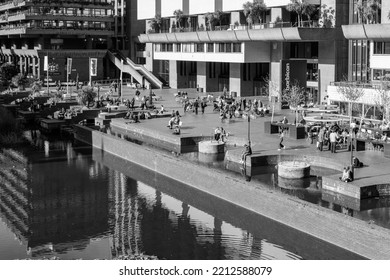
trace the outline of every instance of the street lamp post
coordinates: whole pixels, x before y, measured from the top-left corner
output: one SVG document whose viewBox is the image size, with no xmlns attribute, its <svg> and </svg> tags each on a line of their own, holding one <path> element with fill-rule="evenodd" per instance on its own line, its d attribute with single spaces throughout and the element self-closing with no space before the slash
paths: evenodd
<svg viewBox="0 0 390 280">
<path fill-rule="evenodd" d="M 251 150 L 251 146 L 250 133 L 250 115 L 248 112 L 248 145 Z"/>
<path fill-rule="evenodd" d="M 354 147 L 353 143 L 354 145 L 353 141 L 354 137 L 353 136 L 354 132 L 352 127 L 351 129 L 351 133 L 350 137 L 351 145 L 351 167 L 352 179 L 354 179 L 354 173 L 353 158 L 353 151 Z"/>
</svg>

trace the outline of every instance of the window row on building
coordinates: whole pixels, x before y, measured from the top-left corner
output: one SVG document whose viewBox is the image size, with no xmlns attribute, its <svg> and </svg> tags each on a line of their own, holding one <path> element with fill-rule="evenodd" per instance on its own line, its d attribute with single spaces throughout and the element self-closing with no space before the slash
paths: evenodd
<svg viewBox="0 0 390 280">
<path fill-rule="evenodd" d="M 219 53 L 242 53 L 242 43 L 179 43 L 175 44 L 171 43 L 161 43 L 159 44 L 154 44 L 155 50 L 157 52 L 179 52 L 190 53 L 195 52 L 200 53 L 198 52 Z"/>
</svg>

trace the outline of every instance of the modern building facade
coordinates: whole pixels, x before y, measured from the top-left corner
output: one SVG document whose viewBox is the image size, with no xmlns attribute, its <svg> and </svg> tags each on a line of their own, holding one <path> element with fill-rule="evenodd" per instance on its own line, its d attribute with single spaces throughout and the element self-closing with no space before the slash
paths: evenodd
<svg viewBox="0 0 390 280">
<path fill-rule="evenodd" d="M 390 9 L 390 1 L 382 0 L 376 1 L 377 5 L 371 8 L 366 11 L 366 17 L 359 12 L 358 1 L 352 0 L 349 2 L 350 8 L 349 20 L 348 24 L 342 26 L 343 34 L 349 41 L 348 48 L 348 71 L 345 79 L 337 80 L 328 87 L 327 95 L 329 102 L 340 105 L 346 113 L 348 110 L 348 102 L 340 92 L 340 88 L 348 86 L 354 87 L 362 91 L 362 96 L 357 100 L 352 108 L 353 115 L 357 116 L 362 114 L 368 118 L 374 118 L 382 119 L 384 108 L 389 106 L 384 99 L 389 95 L 390 69 L 390 21 L 389 17 Z"/>
<path fill-rule="evenodd" d="M 240 96 L 263 96 L 268 99 L 268 90 L 264 90 L 264 80 L 267 76 L 277 86 L 270 90 L 279 95 L 281 91 L 296 80 L 308 90 L 309 99 L 315 103 L 321 102 L 327 94 L 327 86 L 332 82 L 341 79 L 342 75 L 348 72 L 348 41 L 344 38 L 341 26 L 348 24 L 350 7 L 349 0 L 307 0 L 316 8 L 299 18 L 296 13 L 286 10 L 290 0 L 264 1 L 267 7 L 260 19 L 256 19 L 249 24 L 244 12 L 243 5 L 246 1 L 228 0 L 138 0 L 138 19 L 144 19 L 147 23 L 145 33 L 140 35 L 139 40 L 146 44 L 145 53 L 146 67 L 162 78 L 171 88 L 193 88 L 198 87 L 208 92 L 222 91 L 225 87 L 229 92 L 235 92 Z M 183 18 L 175 17 L 174 10 L 182 10 Z M 156 15 L 161 15 L 162 19 L 160 25 L 155 24 Z"/>
<path fill-rule="evenodd" d="M 135 61 L 137 60 L 137 36 L 145 29 L 143 21 L 138 21 L 136 17 L 137 2 L 133 0 L 50 0 L 0 0 L 0 62 L 12 62 L 19 66 L 20 72 L 43 79 L 47 77 L 43 67 L 44 61 L 44 56 L 49 55 L 49 79 L 53 81 L 66 81 L 67 58 L 72 58 L 72 70 L 69 77 L 70 80 L 89 81 L 89 58 L 97 58 L 97 75 L 94 79 L 102 79 L 108 77 L 119 77 L 119 71 L 106 55 L 108 50 L 113 49 L 121 51 Z"/>
</svg>

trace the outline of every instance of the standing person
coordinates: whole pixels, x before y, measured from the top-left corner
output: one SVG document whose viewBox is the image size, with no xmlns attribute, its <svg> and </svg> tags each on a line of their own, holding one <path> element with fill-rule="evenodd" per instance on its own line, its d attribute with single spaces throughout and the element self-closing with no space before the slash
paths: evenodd
<svg viewBox="0 0 390 280">
<path fill-rule="evenodd" d="M 194 105 L 195 114 L 197 115 L 198 113 L 199 103 L 198 99 L 195 99 L 193 106 Z"/>
<path fill-rule="evenodd" d="M 284 130 L 282 129 L 279 136 L 280 137 L 279 148 L 278 150 L 285 149 L 285 146 L 282 144 L 284 139 Z"/>
<path fill-rule="evenodd" d="M 332 131 L 329 136 L 329 138 L 331 145 L 331 153 L 336 153 L 336 146 L 338 138 L 338 136 L 336 132 L 334 131 Z"/>
<path fill-rule="evenodd" d="M 242 101 L 242 106 L 243 106 L 242 110 L 245 110 L 246 108 L 246 102 L 247 102 L 245 97 Z"/>
<path fill-rule="evenodd" d="M 202 100 L 201 103 L 201 109 L 203 115 L 205 111 L 205 108 L 207 105 L 205 100 Z"/>
<path fill-rule="evenodd" d="M 323 146 L 325 134 L 325 131 L 323 127 L 321 127 L 320 131 L 319 131 L 317 140 L 318 144 L 318 147 L 319 151 L 323 151 Z"/>
</svg>

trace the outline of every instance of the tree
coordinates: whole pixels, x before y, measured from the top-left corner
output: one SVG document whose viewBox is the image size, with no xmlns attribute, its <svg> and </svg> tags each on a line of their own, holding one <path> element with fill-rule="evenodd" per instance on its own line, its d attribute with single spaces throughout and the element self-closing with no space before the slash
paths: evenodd
<svg viewBox="0 0 390 280">
<path fill-rule="evenodd" d="M 295 108 L 296 118 L 296 125 L 298 125 L 298 106 L 305 102 L 306 98 L 306 95 L 305 88 L 299 86 L 298 82 L 296 80 L 290 87 L 285 89 L 282 94 L 282 101 L 286 101 L 290 108 Z"/>
<path fill-rule="evenodd" d="M 249 1 L 243 4 L 243 12 L 246 18 L 247 24 L 251 24 L 257 21 L 260 23 L 262 23 L 264 15 L 264 13 L 267 9 L 267 7 L 263 0 L 256 0 L 253 2 L 249 2 Z"/>
<path fill-rule="evenodd" d="M 42 83 L 43 85 L 42 81 L 38 80 L 34 80 L 36 81 L 33 81 L 31 88 L 31 89 L 34 95 L 34 93 L 39 93 L 42 88 Z"/>
<path fill-rule="evenodd" d="M 390 120 L 390 91 L 389 84 L 385 83 L 382 83 L 381 87 L 380 87 L 376 89 L 378 96 L 379 97 L 375 99 L 375 104 L 383 110 L 383 115 L 382 120 L 386 120 L 388 123 Z"/>
<path fill-rule="evenodd" d="M 16 87 L 20 88 L 20 89 L 24 90 L 27 85 L 29 84 L 29 80 L 25 74 L 20 73 L 16 75 L 12 78 L 12 84 Z"/>
<path fill-rule="evenodd" d="M 215 19 L 215 14 L 213 13 L 208 13 L 204 16 L 206 17 L 210 32 L 212 30 L 214 30 L 214 26 L 216 25 L 217 21 L 216 17 Z"/>
<path fill-rule="evenodd" d="M 321 12 L 319 24 L 323 27 L 326 28 L 330 28 L 334 26 L 335 15 L 335 11 L 333 7 L 329 7 L 325 4 L 321 6 Z"/>
<path fill-rule="evenodd" d="M 224 14 L 222 11 L 216 10 L 218 11 L 214 12 L 215 24 L 219 23 L 221 29 L 222 18 Z"/>
<path fill-rule="evenodd" d="M 161 15 L 157 13 L 153 19 L 149 20 L 149 23 L 152 29 L 157 33 L 159 33 L 161 29 L 162 24 L 162 20 Z"/>
<path fill-rule="evenodd" d="M 290 2 L 287 6 L 286 9 L 290 12 L 294 12 L 297 14 L 298 18 L 298 26 L 302 26 L 302 18 L 304 14 L 310 18 L 311 15 L 316 9 L 314 5 L 308 3 L 304 0 L 290 0 Z"/>
<path fill-rule="evenodd" d="M 337 87 L 337 92 L 348 102 L 349 106 L 348 110 L 348 114 L 350 118 L 350 123 L 352 123 L 352 108 L 353 104 L 357 102 L 364 94 L 364 90 L 362 86 L 361 88 L 358 83 L 354 82 L 348 82 L 347 78 L 344 78 L 344 80 L 341 84 L 341 85 Z"/>
<path fill-rule="evenodd" d="M 381 5 L 379 0 L 357 0 L 356 5 L 356 13 L 358 14 L 358 18 L 360 23 L 371 24 L 376 22 L 377 20 L 376 16 L 378 12 L 381 8 Z"/>
<path fill-rule="evenodd" d="M 86 86 L 82 88 L 82 90 L 78 93 L 78 97 L 79 103 L 88 107 L 90 106 L 90 103 L 93 103 L 96 96 L 97 95 L 93 87 L 90 86 Z"/>
<path fill-rule="evenodd" d="M 174 11 L 173 14 L 175 17 L 177 24 L 178 28 L 182 28 L 183 26 L 182 27 L 182 22 L 185 17 L 184 16 L 184 12 L 182 10 L 178 9 Z"/>
<path fill-rule="evenodd" d="M 0 82 L 3 87 L 8 87 L 13 77 L 17 75 L 19 71 L 18 70 L 16 66 L 12 63 L 8 62 L 3 64 L 0 66 Z"/>
<path fill-rule="evenodd" d="M 273 122 L 274 118 L 275 105 L 276 101 L 281 95 L 280 89 L 279 85 L 275 82 L 271 80 L 269 76 L 268 76 L 263 79 L 264 80 L 264 84 L 263 89 L 269 97 L 269 101 L 270 101 L 272 105 L 272 109 L 271 122 Z"/>
</svg>

